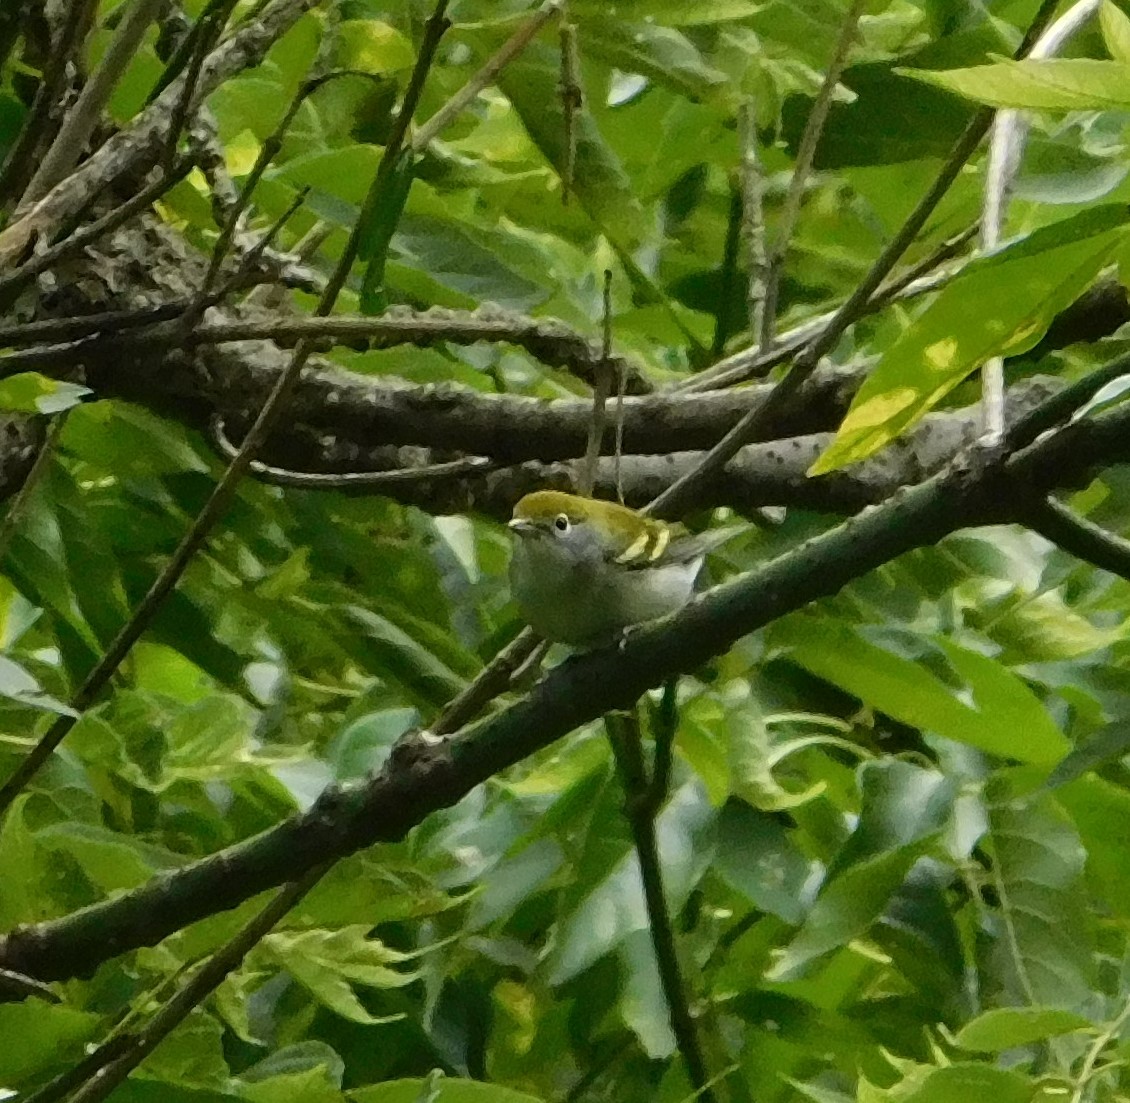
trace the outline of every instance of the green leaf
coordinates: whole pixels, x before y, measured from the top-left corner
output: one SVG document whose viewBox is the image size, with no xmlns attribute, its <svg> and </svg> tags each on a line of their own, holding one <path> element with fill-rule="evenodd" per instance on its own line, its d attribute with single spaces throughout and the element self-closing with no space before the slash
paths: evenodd
<svg viewBox="0 0 1130 1103">
<path fill-rule="evenodd" d="M 415 52 L 411 42 L 392 26 L 379 20 L 348 19 L 341 22 L 336 28 L 338 50 L 335 60 L 336 65 L 344 69 L 353 69 L 369 73 L 381 73 L 392 72 L 411 68 L 415 60 Z"/>
<path fill-rule="evenodd" d="M 912 865 L 924 848 L 923 843 L 869 859 L 848 869 L 823 890 L 796 935 L 776 956 L 766 978 L 775 981 L 789 980 L 818 958 L 862 935 L 881 912 L 892 895 L 906 877 Z"/>
<path fill-rule="evenodd" d="M 774 980 L 789 979 L 819 957 L 863 934 L 879 915 L 931 840 L 948 822 L 955 792 L 954 783 L 939 773 L 896 762 L 866 763 L 859 770 L 862 801 L 859 823 L 829 871 L 829 879 L 795 936 L 778 954 L 768 977 Z"/>
<path fill-rule="evenodd" d="M 1086 849 L 1088 871 L 1093 889 L 1112 911 L 1123 920 L 1130 918 L 1130 793 L 1122 786 L 1095 776 L 1084 776 L 1066 784 L 1056 792 L 1056 798 L 1068 811 Z"/>
<path fill-rule="evenodd" d="M 1130 18 L 1111 0 L 1105 0 L 1100 11 L 1100 20 L 1104 41 L 1110 54 L 1115 60 L 1124 64 L 1130 64 Z"/>
<path fill-rule="evenodd" d="M 1027 799 L 994 806 L 990 811 L 990 828 L 986 839 L 993 856 L 994 881 L 1002 920 L 992 948 L 990 974 L 1003 991 L 1003 1000 L 1012 1003 L 1032 1003 L 1058 1009 L 1081 1010 L 1090 1005 L 1095 965 L 1093 941 L 1082 877 L 1086 855 L 1075 826 L 1049 794 L 1041 793 Z"/>
<path fill-rule="evenodd" d="M 1076 421 L 1117 406 L 1124 402 L 1130 392 L 1130 374 L 1113 380 L 1102 387 L 1092 396 L 1090 400 L 1077 409 L 1072 415 L 1071 420 Z"/>
<path fill-rule="evenodd" d="M 1067 59 L 1045 59 L 1007 60 L 992 64 L 945 71 L 898 69 L 901 74 L 938 86 L 962 96 L 997 108 L 1022 108 L 1052 110 L 1107 110 L 1130 107 L 1130 66 L 1121 60 Z"/>
<path fill-rule="evenodd" d="M 993 726 L 1000 734 L 1011 738 L 1013 747 L 1027 743 L 1029 750 L 1023 757 L 1029 761 L 1048 762 L 1057 761 L 1070 750 L 1070 743 L 1053 720 L 1044 704 L 1022 679 L 1000 662 L 978 652 L 941 638 L 939 645 L 954 669 L 971 689 L 974 703 L 985 724 Z"/>
<path fill-rule="evenodd" d="M 445 288 L 455 292 L 463 305 L 474 306 L 486 300 L 512 310 L 528 310 L 545 300 L 548 294 L 547 287 L 534 282 L 508 260 L 505 239 L 484 240 L 477 227 L 450 219 L 408 212 L 401 220 L 394 239 L 396 277 L 389 280 L 399 286 L 405 282 L 403 269 L 410 268 Z"/>
<path fill-rule="evenodd" d="M 1056 767 L 1047 779 L 1047 788 L 1057 788 L 1082 776 L 1089 771 L 1121 757 L 1130 752 L 1130 721 L 1123 720 L 1106 726 L 1094 734 L 1084 743 L 1074 748 Z"/>
<path fill-rule="evenodd" d="M 784 828 L 773 816 L 735 799 L 725 805 L 718 823 L 718 848 L 714 866 L 721 877 L 755 906 L 791 924 L 799 924 L 808 902 L 806 888 L 815 870 L 814 864 L 798 848 Z"/>
<path fill-rule="evenodd" d="M 389 678 L 402 686 L 417 703 L 434 708 L 441 706 L 459 693 L 464 687 L 465 681 L 424 645 L 386 618 L 355 604 L 341 609 L 348 631 L 359 637 L 355 641 L 366 657 L 368 669 L 373 674 Z"/>
<path fill-rule="evenodd" d="M 616 7 L 617 16 L 626 21 L 653 23 L 666 26 L 689 26 L 714 24 L 745 19 L 764 10 L 766 6 L 765 0 L 696 0 L 692 5 L 675 0 L 619 0 Z M 603 17 L 608 10 L 606 0 L 571 0 L 569 12 L 583 22 L 592 17 Z"/>
<path fill-rule="evenodd" d="M 1092 1025 L 1088 1020 L 1071 1012 L 1045 1007 L 992 1008 L 964 1025 L 956 1035 L 956 1043 L 964 1049 L 986 1052 L 998 1052 L 1074 1031 L 1091 1029 Z"/>
<path fill-rule="evenodd" d="M 192 1088 L 207 1087 L 221 1089 L 226 1088 L 230 1075 L 223 1048 L 223 1027 L 212 1015 L 195 1008 L 184 1021 L 146 1059 L 140 1070 L 147 1076 L 167 1084 L 177 1084 Z"/>
<path fill-rule="evenodd" d="M 619 12 L 615 17 L 596 17 L 585 19 L 581 25 L 581 56 L 598 57 L 624 72 L 639 74 L 693 100 L 702 100 L 714 94 L 728 82 L 726 76 L 706 63 L 701 54 L 687 37 L 671 28 L 650 22 L 627 23 Z"/>
<path fill-rule="evenodd" d="M 1076 299 L 1108 263 L 1125 238 L 1126 210 L 1120 205 L 1092 209 L 1043 229 L 988 256 L 971 262 L 885 353 L 858 392 L 831 445 L 811 467 L 810 475 L 823 474 L 870 457 L 914 424 L 974 370 L 992 356 L 1016 354 L 1032 347 L 1043 335 L 1054 317 Z"/>
<path fill-rule="evenodd" d="M 494 1084 L 448 1077 L 444 1077 L 435 1085 L 425 1078 L 399 1079 L 350 1091 L 347 1097 L 355 1103 L 419 1103 L 430 1086 L 438 1087 L 438 1092 L 435 1096 L 436 1103 L 544 1103 L 537 1097 L 519 1092 Z"/>
<path fill-rule="evenodd" d="M 952 873 L 948 864 L 926 857 L 916 862 L 871 929 L 868 938 L 891 958 L 892 963 L 917 990 L 922 1000 L 943 1014 L 945 1008 L 958 1005 L 964 996 L 968 967 L 949 897 Z M 960 797 L 954 820 L 960 819 Z"/>
<path fill-rule="evenodd" d="M 240 1090 L 241 1097 L 255 1103 L 344 1103 L 346 1097 L 340 1090 L 340 1085 L 333 1083 L 325 1065 L 288 1072 L 279 1072 L 269 1077 L 257 1077 L 250 1083 L 245 1083 Z M 246 1073 L 240 1078 L 246 1080 Z"/>
<path fill-rule="evenodd" d="M 277 1077 L 316 1071 L 322 1073 L 322 1080 L 340 1088 L 345 1072 L 345 1063 L 339 1053 L 326 1043 L 318 1040 L 308 1040 L 287 1045 L 275 1050 L 255 1064 L 243 1070 L 239 1078 L 246 1083 L 255 1083 L 272 1080 Z"/>
<path fill-rule="evenodd" d="M 364 201 L 380 161 L 380 150 L 369 145 L 355 144 L 341 149 L 329 150 L 316 150 L 294 158 L 267 174 L 265 180 L 279 179 L 295 188 L 310 187 L 342 201 L 334 207 L 339 224 L 351 228 L 358 215 L 358 209 Z"/>
<path fill-rule="evenodd" d="M 19 664 L 6 656 L 0 655 L 0 697 L 37 709 L 63 715 L 72 716 L 77 715 L 72 708 L 44 691 L 38 681 Z"/>
<path fill-rule="evenodd" d="M 376 1016 L 367 1011 L 353 990 L 354 983 L 376 988 L 401 987 L 412 982 L 419 974 L 409 971 L 400 971 L 391 967 L 401 964 L 411 956 L 392 950 L 379 941 L 367 937 L 369 929 L 366 925 L 350 925 L 335 931 L 317 930 L 275 932 L 265 937 L 263 948 L 321 1003 L 348 1020 L 369 1025 L 395 1020 L 400 1015 Z"/>
<path fill-rule="evenodd" d="M 947 819 L 956 793 L 954 780 L 935 770 L 892 759 L 861 763 L 857 772 L 861 804 L 858 822 L 852 834 L 829 867 L 828 878 L 833 878 L 852 865 L 897 849 L 915 844 L 932 836 Z"/>
<path fill-rule="evenodd" d="M 947 643 L 946 655 L 970 682 L 976 707 L 972 707 L 924 666 L 879 647 L 845 625 L 828 619 L 794 615 L 771 629 L 773 641 L 787 646 L 792 660 L 895 719 L 982 750 L 1021 761 L 1051 764 L 1061 759 L 1070 745 L 1044 712 L 1041 705 L 1019 679 L 1000 664 Z"/>
<path fill-rule="evenodd" d="M 10 376 L 0 381 L 0 409 L 28 413 L 51 414 L 61 412 L 79 404 L 93 392 L 87 387 L 78 384 L 52 379 L 35 372 L 27 372 Z"/>
<path fill-rule="evenodd" d="M 649 230 L 649 221 L 616 154 L 603 138 L 591 113 L 583 108 L 574 117 L 576 147 L 574 190 L 584 210 L 614 244 L 627 251 L 635 250 Z M 530 136 L 546 158 L 560 173 L 565 166 L 564 123 L 557 86 L 559 79 L 559 62 L 555 51 L 544 43 L 533 43 L 513 62 L 504 68 L 498 79 L 499 86 L 516 110 Z"/>
<path fill-rule="evenodd" d="M 103 1025 L 101 1016 L 64 1005 L 52 1004 L 33 998 L 20 1003 L 0 1004 L 0 1036 L 9 1040 L 9 1044 L 0 1046 L 0 1086 L 16 1085 L 29 1082 L 46 1072 L 73 1065 L 83 1057 L 85 1043 L 93 1038 Z"/>
<path fill-rule="evenodd" d="M 363 277 L 360 300 L 362 312 L 368 314 L 378 314 L 387 306 L 387 298 L 384 293 L 384 277 L 389 245 L 400 221 L 416 171 L 416 156 L 409 150 L 403 150 L 389 167 L 382 162 L 360 215 L 360 228 L 358 232 L 358 258 L 368 263 Z"/>
<path fill-rule="evenodd" d="M 865 1081 L 861 1084 L 856 1103 L 964 1103 L 991 1100 L 995 1103 L 1032 1103 L 1036 1087 L 1029 1078 L 1017 1072 L 975 1063 L 955 1063 L 944 1067 L 916 1066 L 910 1074 L 891 1088 L 880 1089 Z"/>
</svg>

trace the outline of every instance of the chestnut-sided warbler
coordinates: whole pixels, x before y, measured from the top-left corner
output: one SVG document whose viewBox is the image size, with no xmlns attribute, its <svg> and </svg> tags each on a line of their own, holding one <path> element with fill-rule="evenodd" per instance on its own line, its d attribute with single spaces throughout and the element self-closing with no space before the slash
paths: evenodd
<svg viewBox="0 0 1130 1103">
<path fill-rule="evenodd" d="M 553 491 L 540 491 L 525 495 L 516 505 L 509 526 L 517 536 L 510 567 L 511 591 L 523 619 L 544 638 L 584 649 L 611 642 L 627 627 L 674 612 L 688 602 L 706 553 L 741 530 L 735 527 L 711 530 L 697 536 L 622 505 Z"/>
</svg>

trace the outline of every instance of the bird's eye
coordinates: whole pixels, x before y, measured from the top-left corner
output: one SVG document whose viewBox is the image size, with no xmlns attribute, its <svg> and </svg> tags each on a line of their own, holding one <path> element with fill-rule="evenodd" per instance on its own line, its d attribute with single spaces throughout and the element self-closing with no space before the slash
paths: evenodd
<svg viewBox="0 0 1130 1103">
<path fill-rule="evenodd" d="M 562 513 L 562 514 L 557 515 L 554 521 L 554 526 L 557 531 L 562 533 L 567 532 L 570 526 L 569 520 L 566 514 Z"/>
</svg>

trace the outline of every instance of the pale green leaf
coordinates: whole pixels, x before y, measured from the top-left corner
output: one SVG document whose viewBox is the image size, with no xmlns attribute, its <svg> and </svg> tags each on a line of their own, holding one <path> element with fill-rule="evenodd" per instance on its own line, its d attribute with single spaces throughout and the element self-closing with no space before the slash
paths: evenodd
<svg viewBox="0 0 1130 1103">
<path fill-rule="evenodd" d="M 1041 338 L 1055 316 L 1073 302 L 1111 259 L 1125 238 L 1126 210 L 1119 205 L 1092 209 L 1043 229 L 968 266 L 885 353 L 858 392 L 831 445 L 812 466 L 810 474 L 823 474 L 869 457 L 912 426 L 975 369 L 992 356 L 1016 354 L 1030 348 Z"/>
<path fill-rule="evenodd" d="M 425 1091 L 430 1087 L 439 1088 L 435 1098 L 436 1103 L 544 1103 L 540 1098 L 489 1083 L 445 1077 L 436 1084 L 430 1084 L 428 1078 L 399 1079 L 352 1090 L 347 1097 L 355 1103 L 419 1103 Z"/>
<path fill-rule="evenodd" d="M 1034 720 L 1042 711 L 1040 704 L 1018 678 L 1001 665 L 977 655 L 947 644 L 946 649 L 952 663 L 977 679 L 972 686 L 975 707 L 963 701 L 953 689 L 920 664 L 882 648 L 842 623 L 808 616 L 792 616 L 772 629 L 772 639 L 789 647 L 789 655 L 802 666 L 897 720 L 995 754 L 1027 762 L 1054 763 L 1068 751 L 1068 742 L 1046 715 Z"/>
<path fill-rule="evenodd" d="M 1124 64 L 1130 64 L 1130 18 L 1111 0 L 1105 0 L 1100 11 L 1100 20 L 1104 41 L 1110 54 L 1115 60 Z"/>
<path fill-rule="evenodd" d="M 1050 795 L 1039 793 L 1025 800 L 996 805 L 990 811 L 990 829 L 987 838 L 993 857 L 994 882 L 1002 920 L 993 943 L 988 973 L 1002 991 L 1001 1000 L 1010 1003 L 1033 1003 L 1077 1012 L 1087 1007 L 1092 998 L 1095 964 L 1091 925 L 1083 889 L 1083 873 L 1086 854 L 1074 824 Z"/>
<path fill-rule="evenodd" d="M 964 1025 L 956 1036 L 956 1043 L 964 1049 L 977 1051 L 998 1052 L 1074 1031 L 1088 1029 L 1092 1026 L 1087 1019 L 1068 1011 L 1043 1007 L 992 1008 Z"/>
<path fill-rule="evenodd" d="M 357 984 L 380 989 L 401 987 L 412 982 L 418 974 L 412 971 L 393 968 L 407 961 L 409 956 L 390 949 L 378 940 L 367 938 L 369 927 L 358 924 L 335 930 L 282 931 L 269 934 L 263 941 L 263 948 L 319 1001 L 346 1019 L 367 1024 L 389 1021 L 399 1016 L 374 1016 L 366 1010 L 352 989 Z"/>
<path fill-rule="evenodd" d="M 61 412 L 79 404 L 93 392 L 88 387 L 75 383 L 49 378 L 36 372 L 27 372 L 10 376 L 0 381 L 0 409 L 28 413 L 49 414 Z"/>
<path fill-rule="evenodd" d="M 1095 110 L 1124 109 L 1130 105 L 1130 66 L 1121 60 L 1109 61 L 1081 58 L 1071 59 L 1044 59 L 1009 60 L 967 68 L 942 71 L 900 69 L 899 72 L 993 107 L 1056 110 Z"/>
<path fill-rule="evenodd" d="M 415 61 L 415 51 L 411 42 L 391 25 L 378 20 L 351 19 L 342 21 L 337 29 L 339 51 L 335 62 L 342 68 L 358 70 L 369 73 L 386 73 L 410 68 Z"/>
</svg>

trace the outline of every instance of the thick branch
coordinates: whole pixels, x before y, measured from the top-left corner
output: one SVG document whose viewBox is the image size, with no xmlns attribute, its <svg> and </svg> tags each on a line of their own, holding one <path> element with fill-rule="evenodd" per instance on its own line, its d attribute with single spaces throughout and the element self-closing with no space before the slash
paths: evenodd
<svg viewBox="0 0 1130 1103">
<path fill-rule="evenodd" d="M 808 477 L 807 470 L 832 441 L 831 433 L 810 434 L 745 447 L 731 462 L 701 485 L 694 509 L 728 506 L 748 515 L 764 506 L 785 505 L 843 516 L 880 501 L 936 472 L 979 435 L 976 409 L 927 416 L 913 432 L 898 440 L 870 460 L 818 478 Z M 377 493 L 436 514 L 476 512 L 503 520 L 509 517 L 516 500 L 538 488 L 580 493 L 579 461 L 536 462 L 449 470 L 446 477 L 406 477 L 435 459 L 427 450 L 387 446 L 363 447 L 348 439 L 328 439 L 297 427 L 264 453 L 272 462 L 311 471 L 404 471 L 404 480 L 367 487 L 363 479 L 343 478 L 340 490 Z M 621 457 L 618 474 L 615 458 L 606 457 L 597 465 L 595 493 L 613 500 L 621 490 L 627 503 L 640 508 L 701 461 L 702 451 L 678 451 L 639 455 L 628 452 Z M 1009 396 L 1009 417 L 1018 418 L 1050 392 L 1046 383 L 1035 381 Z M 276 480 L 269 472 L 254 472 L 257 479 L 278 485 L 295 485 L 285 474 Z"/>
<path fill-rule="evenodd" d="M 389 384 L 332 369 L 304 372 L 288 410 L 292 420 L 338 435 L 385 444 L 417 444 L 510 460 L 567 458 L 583 454 L 591 415 L 591 401 L 584 399 L 541 400 L 511 395 L 485 395 L 444 386 L 420 388 Z M 171 352 L 162 358 L 127 340 L 104 343 L 97 356 L 86 354 L 86 383 L 101 395 L 123 397 L 202 425 L 213 412 L 233 417 L 258 407 L 276 378 L 285 354 L 265 342 L 210 348 L 193 357 Z M 772 386 L 763 385 L 738 391 L 690 396 L 659 395 L 624 398 L 624 449 L 633 453 L 705 448 L 747 411 L 764 400 Z M 786 436 L 834 427 L 846 409 L 860 377 L 852 371 L 826 371 L 814 376 L 794 414 L 773 425 L 773 433 Z M 52 375 L 69 368 L 72 357 L 58 353 L 53 364 L 40 361 L 36 369 Z M 611 450 L 615 426 L 607 426 L 603 449 Z"/>
</svg>

